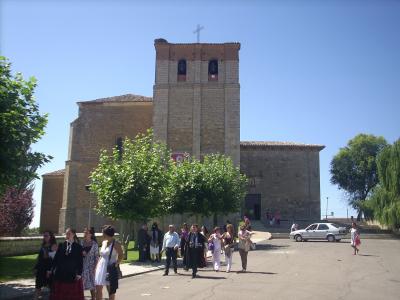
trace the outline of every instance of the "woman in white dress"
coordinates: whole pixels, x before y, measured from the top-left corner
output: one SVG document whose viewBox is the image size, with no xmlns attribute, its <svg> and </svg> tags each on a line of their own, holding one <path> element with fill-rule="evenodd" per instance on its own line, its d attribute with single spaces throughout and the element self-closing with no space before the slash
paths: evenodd
<svg viewBox="0 0 400 300">
<path fill-rule="evenodd" d="M 106 286 L 108 291 L 109 297 L 110 300 L 114 300 L 115 298 L 116 291 L 118 288 L 118 282 L 119 276 L 118 271 L 119 265 L 123 257 L 123 253 L 122 249 L 121 244 L 114 239 L 115 229 L 111 226 L 107 225 L 103 227 L 103 238 L 104 238 L 100 252 L 100 258 L 97 264 L 95 274 L 96 295 L 96 299 L 100 300 L 103 299 L 102 293 L 103 289 L 103 286 Z"/>
<path fill-rule="evenodd" d="M 220 228 L 219 227 L 215 227 L 213 233 L 210 237 L 208 241 L 208 242 L 213 244 L 213 248 L 212 253 L 214 269 L 217 273 L 219 270 L 220 266 L 221 246 L 221 241 L 222 237 L 220 232 Z"/>
<path fill-rule="evenodd" d="M 356 255 L 359 251 L 359 245 L 361 244 L 358 230 L 355 222 L 352 223 L 352 228 L 350 229 L 351 239 L 351 246 L 354 250 L 353 256 L 354 255 Z"/>
</svg>

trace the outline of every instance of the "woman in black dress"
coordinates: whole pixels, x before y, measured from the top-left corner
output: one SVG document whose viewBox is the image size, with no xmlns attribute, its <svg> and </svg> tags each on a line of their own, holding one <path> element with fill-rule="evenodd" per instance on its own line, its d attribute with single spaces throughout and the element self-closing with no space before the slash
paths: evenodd
<svg viewBox="0 0 400 300">
<path fill-rule="evenodd" d="M 55 237 L 53 233 L 49 231 L 45 231 L 43 235 L 43 239 L 41 247 L 39 251 L 37 262 L 34 268 L 35 274 L 36 276 L 35 289 L 36 287 L 34 299 L 38 299 L 40 297 L 41 293 L 43 287 L 50 287 L 50 274 L 47 273 L 51 270 L 52 265 L 52 261 L 57 250 L 57 245 Z"/>
<path fill-rule="evenodd" d="M 66 231 L 66 240 L 64 243 L 60 243 L 58 247 L 57 252 L 53 261 L 53 265 L 52 269 L 54 276 L 54 280 L 50 296 L 50 300 L 84 300 L 83 284 L 81 279 L 83 266 L 83 249 L 79 242 L 75 230 L 68 228 Z"/>
</svg>

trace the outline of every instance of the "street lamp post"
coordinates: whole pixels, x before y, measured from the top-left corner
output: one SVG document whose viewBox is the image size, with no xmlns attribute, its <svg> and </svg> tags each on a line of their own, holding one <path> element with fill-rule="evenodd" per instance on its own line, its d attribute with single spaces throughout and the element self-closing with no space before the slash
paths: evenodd
<svg viewBox="0 0 400 300">
<path fill-rule="evenodd" d="M 326 220 L 328 220 L 327 216 L 328 218 L 328 201 L 329 197 L 326 197 Z"/>
<path fill-rule="evenodd" d="M 90 189 L 90 185 L 85 185 L 85 190 L 89 192 L 89 201 L 88 216 L 88 228 L 92 227 L 91 226 L 91 200 Z"/>
</svg>

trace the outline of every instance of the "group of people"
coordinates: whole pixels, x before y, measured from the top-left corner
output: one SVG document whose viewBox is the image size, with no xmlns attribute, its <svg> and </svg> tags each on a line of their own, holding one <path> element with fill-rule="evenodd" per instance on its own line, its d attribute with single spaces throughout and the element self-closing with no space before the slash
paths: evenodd
<svg viewBox="0 0 400 300">
<path fill-rule="evenodd" d="M 169 225 L 169 230 L 164 236 L 161 251 L 166 253 L 166 266 L 164 276 L 167 276 L 172 262 L 175 274 L 177 271 L 177 257 L 179 253 L 183 260 L 183 269 L 187 271 L 190 269 L 192 270 L 192 278 L 197 278 L 198 268 L 206 267 L 207 256 L 207 252 L 211 252 L 214 271 L 219 272 L 221 265 L 221 254 L 225 254 L 226 272 L 231 272 L 233 254 L 236 243 L 234 228 L 232 224 L 227 224 L 224 228 L 224 233 L 220 227 L 215 227 L 210 235 L 205 225 L 200 228 L 196 223 L 190 227 L 185 223 L 182 227 L 179 235 L 175 230 L 174 225 Z M 238 248 L 242 264 L 242 268 L 241 272 L 246 272 L 247 268 L 247 255 L 251 248 L 252 243 L 251 238 L 252 233 L 249 229 L 249 223 L 245 223 L 240 226 L 238 234 Z"/>
<path fill-rule="evenodd" d="M 138 232 L 137 241 L 137 245 L 139 253 L 139 262 L 145 262 L 149 260 L 153 262 L 161 262 L 161 254 L 163 239 L 163 233 L 158 227 L 158 225 L 155 221 L 152 225 L 150 232 L 149 232 L 147 224 L 142 225 Z"/>
<path fill-rule="evenodd" d="M 114 239 L 115 229 L 109 225 L 105 225 L 102 230 L 103 240 L 101 246 L 98 245 L 93 227 L 84 229 L 84 238 L 80 241 L 77 236 L 75 229 L 67 228 L 65 235 L 65 241 L 57 245 L 56 239 L 53 233 L 49 231 L 44 232 L 42 244 L 38 256 L 37 262 L 34 268 L 36 276 L 36 286 L 35 299 L 39 299 L 43 287 L 50 287 L 50 300 L 84 300 L 84 290 L 90 290 L 92 299 L 103 299 L 103 286 L 107 288 L 110 300 L 115 299 L 115 295 L 118 288 L 118 281 L 121 276 L 119 265 L 123 257 L 122 245 Z M 225 255 L 226 272 L 230 272 L 232 267 L 232 256 L 237 244 L 242 264 L 242 273 L 247 271 L 247 255 L 252 245 L 251 237 L 252 233 L 250 222 L 246 217 L 237 234 L 238 242 L 236 244 L 236 237 L 233 225 L 228 222 L 223 228 L 215 227 L 210 235 L 205 225 L 200 228 L 196 223 L 190 226 L 184 223 L 179 234 L 175 230 L 174 225 L 169 225 L 168 230 L 164 235 L 156 223 L 152 224 L 151 232 L 147 233 L 147 226 L 143 225 L 138 236 L 139 261 L 144 261 L 148 259 L 159 262 L 164 252 L 166 257 L 166 266 L 164 276 L 168 276 L 171 262 L 175 273 L 178 273 L 177 258 L 179 254 L 183 259 L 183 267 L 185 271 L 192 270 L 192 279 L 197 277 L 198 268 L 206 267 L 207 253 L 211 252 L 214 270 L 219 273 L 221 266 L 221 254 Z"/>
<path fill-rule="evenodd" d="M 153 262 L 159 262 L 163 253 L 166 256 L 164 277 L 168 275 L 172 263 L 173 270 L 177 274 L 177 258 L 182 256 L 183 269 L 187 271 L 191 269 L 193 278 L 197 277 L 198 268 L 206 268 L 207 256 L 211 253 L 214 271 L 219 272 L 221 267 L 221 255 L 225 255 L 226 272 L 230 272 L 232 265 L 232 258 L 236 242 L 234 227 L 228 220 L 227 223 L 223 228 L 215 227 L 211 234 L 205 226 L 200 227 L 196 224 L 190 226 L 184 222 L 179 233 L 177 233 L 174 225 L 169 225 L 168 230 L 165 234 L 160 230 L 157 223 L 153 223 L 149 232 L 147 224 L 143 224 L 139 230 L 137 242 L 139 253 L 139 261 L 144 262 L 150 260 Z M 244 221 L 238 233 L 238 248 L 242 263 L 242 272 L 246 272 L 247 266 L 247 254 L 253 244 L 251 240 L 251 224 L 249 219 L 245 216 Z"/>
<path fill-rule="evenodd" d="M 267 227 L 268 225 L 272 227 L 273 226 L 280 226 L 281 220 L 281 215 L 279 211 L 274 212 L 276 213 L 270 213 L 267 209 L 266 214 L 266 223 Z"/>
<path fill-rule="evenodd" d="M 100 249 L 96 239 L 94 228 L 86 228 L 84 231 L 84 237 L 82 241 L 79 240 L 75 229 L 67 228 L 65 235 L 65 241 L 57 245 L 54 234 L 50 231 L 46 231 L 43 236 L 43 241 L 38 255 L 38 259 L 34 269 L 36 274 L 36 286 L 35 299 L 39 298 L 43 287 L 50 287 L 50 299 L 57 300 L 84 300 L 84 290 L 90 290 L 92 299 L 103 299 L 103 287 L 106 286 L 109 294 L 109 299 L 115 299 L 116 290 L 118 289 L 118 282 L 120 275 L 119 264 L 123 257 L 123 251 L 120 243 L 114 239 L 115 229 L 109 225 L 103 226 L 103 241 Z"/>
</svg>

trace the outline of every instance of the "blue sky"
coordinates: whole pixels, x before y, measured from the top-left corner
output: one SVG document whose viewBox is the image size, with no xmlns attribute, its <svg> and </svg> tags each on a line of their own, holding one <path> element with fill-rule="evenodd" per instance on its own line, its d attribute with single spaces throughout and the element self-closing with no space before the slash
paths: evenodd
<svg viewBox="0 0 400 300">
<path fill-rule="evenodd" d="M 35 76 L 38 80 L 36 98 L 43 113 L 50 113 L 46 135 L 33 148 L 54 156 L 53 161 L 39 170 L 40 174 L 63 168 L 67 156 L 69 125 L 77 116 L 77 101 L 131 93 L 151 96 L 154 79 L 155 53 L 153 43 L 155 38 L 162 37 L 171 42 L 195 42 L 196 38 L 192 32 L 198 23 L 204 26 L 201 36 L 202 42 L 218 42 L 237 41 L 241 43 L 240 60 L 241 106 L 241 140 L 256 140 L 289 141 L 324 144 L 326 148 L 320 154 L 321 176 L 321 212 L 325 213 L 326 197 L 330 197 L 328 211 L 334 211 L 336 216 L 346 216 L 346 204 L 342 192 L 330 184 L 329 165 L 334 154 L 358 133 L 382 134 L 390 143 L 400 137 L 400 1 L 250 1 L 200 1 L 21 1 L 1 0 L 0 5 L 0 52 L 12 61 L 14 71 L 21 71 L 26 77 Z M 36 183 L 35 197 L 37 205 L 33 227 L 39 224 L 41 183 L 40 179 Z"/>
</svg>

